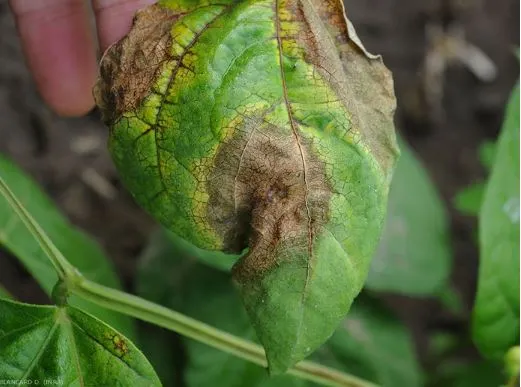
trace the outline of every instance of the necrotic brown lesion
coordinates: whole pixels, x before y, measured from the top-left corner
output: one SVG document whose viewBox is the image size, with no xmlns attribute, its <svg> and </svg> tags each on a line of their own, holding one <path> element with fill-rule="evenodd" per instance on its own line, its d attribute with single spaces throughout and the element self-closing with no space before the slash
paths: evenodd
<svg viewBox="0 0 521 387">
<path fill-rule="evenodd" d="M 151 91 L 154 83 L 164 63 L 172 58 L 170 51 L 171 41 L 170 29 L 181 15 L 157 5 L 153 5 L 138 12 L 134 20 L 133 27 L 129 34 L 119 42 L 108 49 L 101 61 L 100 76 L 94 90 L 95 99 L 103 114 L 104 121 L 110 125 L 125 112 L 133 111 L 139 107 L 142 101 Z"/>
<path fill-rule="evenodd" d="M 299 146 L 288 128 L 277 127 L 257 117 L 245 118 L 240 128 L 236 128 L 235 134 L 221 145 L 214 162 L 214 167 L 208 179 L 207 188 L 209 193 L 208 212 L 208 220 L 217 234 L 222 238 L 224 249 L 229 252 L 237 253 L 249 246 L 249 253 L 243 258 L 238 266 L 242 272 L 241 276 L 257 275 L 277 263 L 276 251 L 283 243 L 286 247 L 294 244 L 296 249 L 301 249 L 307 254 L 309 239 L 309 232 L 313 233 L 327 221 L 328 205 L 331 190 L 327 185 L 325 165 L 313 155 L 310 141 L 302 138 Z M 307 179 L 303 179 L 303 155 L 307 165 Z"/>
</svg>

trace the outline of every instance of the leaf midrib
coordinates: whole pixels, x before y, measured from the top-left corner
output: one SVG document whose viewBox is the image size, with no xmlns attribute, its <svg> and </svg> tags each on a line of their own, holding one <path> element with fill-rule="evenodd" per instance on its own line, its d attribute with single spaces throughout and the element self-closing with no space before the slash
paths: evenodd
<svg viewBox="0 0 521 387">
<path fill-rule="evenodd" d="M 308 220 L 307 224 L 308 230 L 308 253 L 309 257 L 307 261 L 306 276 L 300 304 L 300 316 L 296 333 L 295 343 L 292 348 L 291 355 L 299 345 L 305 310 L 305 305 L 308 285 L 310 281 L 313 257 L 313 234 L 310 211 L 308 203 L 308 193 L 307 170 L 306 162 L 295 121 L 293 115 L 287 91 L 287 85 L 283 59 L 284 59 L 281 35 L 281 25 L 279 13 L 280 0 L 274 0 L 274 7 L 275 23 L 276 37 L 279 56 L 279 62 L 281 78 L 283 96 L 291 128 L 299 150 L 302 162 L 303 172 L 303 177 L 305 189 L 304 198 Z"/>
</svg>

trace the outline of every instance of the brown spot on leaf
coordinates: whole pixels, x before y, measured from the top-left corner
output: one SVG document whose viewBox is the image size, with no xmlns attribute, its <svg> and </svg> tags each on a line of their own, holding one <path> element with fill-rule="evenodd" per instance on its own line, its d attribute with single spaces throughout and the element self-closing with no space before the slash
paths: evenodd
<svg viewBox="0 0 521 387">
<path fill-rule="evenodd" d="M 99 79 L 94 89 L 94 97 L 103 114 L 104 121 L 111 124 L 123 113 L 136 109 L 144 98 L 149 94 L 163 63 L 170 58 L 171 37 L 169 32 L 172 24 L 182 15 L 154 4 L 138 12 L 134 18 L 133 27 L 128 35 L 105 52 L 101 62 Z"/>
<path fill-rule="evenodd" d="M 257 117 L 247 119 L 220 148 L 215 160 L 215 166 L 208 180 L 209 201 L 208 216 L 215 230 L 223 238 L 225 249 L 231 252 L 239 252 L 249 245 L 249 252 L 234 268 L 234 278 L 240 282 L 260 275 L 277 263 L 276 259 L 283 259 L 288 254 L 279 254 L 281 248 L 309 255 L 309 233 L 313 239 L 318 230 L 327 221 L 331 188 L 326 181 L 325 165 L 316 156 L 311 148 L 311 142 L 304 137 L 300 137 L 300 149 L 289 128 L 279 128 Z M 307 174 L 306 180 L 302 180 L 303 170 L 302 158 L 304 156 Z"/>
<path fill-rule="evenodd" d="M 350 118 L 352 127 L 360 133 L 363 141 L 370 149 L 384 171 L 391 171 L 398 153 L 394 131 L 393 119 L 396 103 L 391 72 L 383 64 L 381 57 L 369 53 L 362 44 L 346 15 L 343 3 L 339 0 L 315 0 L 305 1 L 299 0 L 299 11 L 293 17 L 299 22 L 302 30 L 295 38 L 305 49 L 307 62 L 312 63 L 322 77 L 327 80 L 344 105 L 347 111 L 353 113 Z"/>
<path fill-rule="evenodd" d="M 114 335 L 112 338 L 112 342 L 114 346 L 114 348 L 119 357 L 123 357 L 123 356 L 127 355 L 129 350 L 124 338 L 118 335 Z"/>
</svg>

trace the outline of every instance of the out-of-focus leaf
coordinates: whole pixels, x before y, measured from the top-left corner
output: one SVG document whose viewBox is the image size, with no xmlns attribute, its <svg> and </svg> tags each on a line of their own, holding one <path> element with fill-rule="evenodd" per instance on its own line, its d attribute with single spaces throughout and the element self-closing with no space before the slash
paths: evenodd
<svg viewBox="0 0 521 387">
<path fill-rule="evenodd" d="M 501 387 L 504 383 L 504 377 L 499 366 L 494 363 L 484 361 L 480 361 L 469 364 L 465 364 L 460 361 L 445 359 L 436 370 L 436 374 L 428 385 L 434 387 Z"/>
<path fill-rule="evenodd" d="M 383 226 L 389 185 L 397 154 L 393 120 L 395 102 L 391 75 L 380 58 L 367 53 L 346 17 L 341 0 L 252 1 L 212 0 L 206 2 L 163 0 L 139 12 L 129 35 L 104 54 L 95 96 L 110 130 L 110 149 L 123 181 L 139 203 L 169 229 L 200 248 L 237 253 L 250 248 L 234 267 L 233 275 L 255 330 L 266 351 L 271 374 L 283 371 L 308 355 L 331 336 L 362 287 Z"/>
<path fill-rule="evenodd" d="M 340 327 L 322 349 L 322 351 L 331 352 L 338 363 L 346 370 L 352 371 L 357 363 L 364 366 L 357 375 L 377 382 L 383 386 L 406 386 L 410 387 L 422 385 L 422 374 L 416 358 L 411 337 L 403 325 L 389 312 L 375 301 L 362 295 L 355 303 Z"/>
<path fill-rule="evenodd" d="M 520 286 L 519 267 L 519 234 L 520 230 L 519 173 L 519 102 L 519 84 L 513 92 L 507 108 L 505 119 L 498 142 L 494 165 L 487 185 L 479 219 L 480 262 L 477 294 L 473 314 L 473 337 L 482 354 L 497 358 L 502 357 L 509 348 L 519 343 Z"/>
<path fill-rule="evenodd" d="M 477 216 L 480 210 L 485 190 L 485 182 L 477 182 L 461 190 L 454 198 L 454 205 L 456 209 L 464 215 Z M 492 168 L 496 152 L 496 143 L 489 141 L 485 141 L 479 148 L 479 157 L 481 164 L 489 170 Z"/>
<path fill-rule="evenodd" d="M 460 316 L 464 313 L 465 307 L 461 295 L 458 290 L 450 285 L 448 285 L 441 290 L 437 295 L 438 299 L 442 306 L 455 315 L 460 315 Z"/>
<path fill-rule="evenodd" d="M 212 251 L 201 249 L 182 238 L 166 230 L 167 235 L 172 241 L 172 245 L 181 256 L 189 256 L 195 258 L 208 265 L 217 269 L 227 272 L 231 272 L 231 270 L 236 261 L 240 258 L 240 255 L 228 254 L 218 251 Z"/>
<path fill-rule="evenodd" d="M 478 215 L 483 198 L 485 187 L 485 183 L 481 182 L 470 185 L 462 190 L 455 196 L 454 201 L 454 205 L 456 209 L 460 212 L 465 215 L 477 216 Z"/>
<path fill-rule="evenodd" d="M 445 208 L 434 185 L 422 165 L 404 141 L 400 141 L 401 154 L 391 186 L 386 224 L 378 250 L 372 262 L 368 278 L 365 286 L 372 290 L 418 295 L 429 295 L 437 293 L 446 285 L 451 267 L 452 253 L 450 248 L 448 222 Z"/>
<path fill-rule="evenodd" d="M 445 357 L 448 352 L 454 351 L 457 347 L 462 345 L 462 338 L 452 333 L 445 331 L 434 331 L 429 337 L 429 354 L 428 352 L 429 358 L 437 359 Z"/>
<path fill-rule="evenodd" d="M 505 356 L 505 367 L 506 375 L 511 379 L 519 378 L 520 368 L 520 346 L 514 346 L 508 350 Z"/>
<path fill-rule="evenodd" d="M 234 290 L 229 274 L 213 269 L 182 253 L 164 233 L 155 234 L 142 258 L 138 276 L 138 293 L 144 297 L 168 306 L 236 335 L 256 341 L 256 336 L 238 296 Z M 319 349 L 313 356 L 317 361 L 347 371 L 390 387 L 410 387 L 422 385 L 418 363 L 415 358 L 411 340 L 405 328 L 392 316 L 373 301 L 362 296 L 354 305 L 350 312 L 330 340 Z M 292 387 L 309 386 L 310 384 L 290 376 L 276 376 L 268 379 L 266 371 L 259 367 L 197 342 L 186 339 L 188 362 L 185 378 L 188 387 Z"/>
<path fill-rule="evenodd" d="M 115 288 L 122 287 L 110 261 L 97 243 L 70 224 L 51 201 L 30 178 L 10 161 L 0 155 L 0 175 L 25 208 L 40 225 L 63 255 L 87 278 L 98 283 Z M 0 245 L 4 246 L 18 258 L 49 296 L 58 278 L 56 272 L 49 259 L 41 249 L 38 243 L 4 198 L 0 196 Z M 132 320 L 127 317 L 106 309 L 84 300 L 73 296 L 70 300 L 71 305 L 77 306 L 101 319 L 122 332 L 130 338 L 134 338 L 134 328 Z"/>
<path fill-rule="evenodd" d="M 178 382 L 179 379 L 178 374 L 180 367 L 183 363 L 182 354 L 180 351 L 182 345 L 175 333 L 154 325 L 138 325 L 138 344 L 140 349 L 154 368 L 161 381 L 163 387 L 176 387 L 180 385 Z"/>
<path fill-rule="evenodd" d="M 43 385 L 50 383 L 67 386 L 160 386 L 161 384 L 149 362 L 131 341 L 101 321 L 73 307 L 36 306 L 0 299 L 0 379 L 16 381 L 21 385 Z"/>
<path fill-rule="evenodd" d="M 8 291 L 1 285 L 0 286 L 0 297 L 3 298 L 7 299 L 11 299 L 12 297 Z"/>
<path fill-rule="evenodd" d="M 479 148 L 479 157 L 481 164 L 489 170 L 492 168 L 496 155 L 496 143 L 491 141 L 484 141 Z"/>
</svg>

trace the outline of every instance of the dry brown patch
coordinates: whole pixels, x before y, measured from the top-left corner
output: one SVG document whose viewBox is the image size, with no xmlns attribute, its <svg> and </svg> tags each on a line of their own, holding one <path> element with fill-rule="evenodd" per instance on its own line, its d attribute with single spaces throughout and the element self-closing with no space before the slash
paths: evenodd
<svg viewBox="0 0 521 387">
<path fill-rule="evenodd" d="M 146 96 L 150 93 L 153 85 L 164 62 L 170 58 L 171 36 L 169 32 L 173 24 L 182 15 L 157 5 L 153 5 L 138 12 L 134 18 L 133 27 L 128 35 L 120 41 L 109 48 L 105 53 L 102 59 L 100 69 L 100 76 L 94 90 L 94 97 L 103 114 L 104 120 L 108 123 L 114 122 L 122 113 L 135 110 Z"/>
<path fill-rule="evenodd" d="M 319 229 L 327 220 L 331 190 L 326 181 L 325 165 L 312 153 L 311 142 L 301 137 L 300 149 L 288 127 L 280 128 L 255 118 L 249 118 L 237 129 L 234 136 L 221 146 L 215 160 L 215 166 L 208 181 L 208 190 L 210 194 L 208 216 L 210 223 L 222 238 L 226 250 L 237 253 L 249 246 L 249 252 L 234 269 L 234 277 L 240 281 L 259 275 L 278 263 L 280 248 L 308 254 L 309 232 L 314 237 Z M 303 179 L 303 168 L 302 157 L 304 157 L 307 170 L 306 183 Z"/>
</svg>

